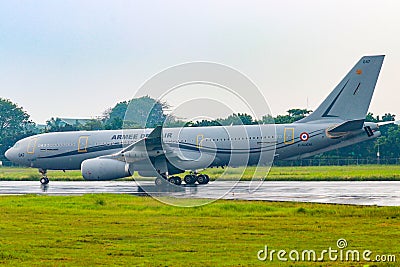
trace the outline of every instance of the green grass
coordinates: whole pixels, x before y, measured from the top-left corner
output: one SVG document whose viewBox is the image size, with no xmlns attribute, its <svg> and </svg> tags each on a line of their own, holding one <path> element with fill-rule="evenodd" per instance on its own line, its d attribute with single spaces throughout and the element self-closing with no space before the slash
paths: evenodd
<svg viewBox="0 0 400 267">
<path fill-rule="evenodd" d="M 400 180 L 400 165 L 350 165 L 346 166 L 317 166 L 295 167 L 272 167 L 270 172 L 266 179 L 269 180 L 283 180 L 314 181 L 333 180 L 331 181 L 342 180 L 347 181 L 352 180 L 356 181 L 371 180 Z"/>
<path fill-rule="evenodd" d="M 375 254 L 395 254 L 400 261 L 400 207 L 369 207 L 334 205 L 237 201 L 218 201 L 206 206 L 191 208 L 182 208 L 164 205 L 148 197 L 138 197 L 126 195 L 93 195 L 56 197 L 55 196 L 0 196 L 0 264 L 10 266 L 88 266 L 111 265 L 134 266 L 327 266 L 367 266 L 365 262 L 322 262 L 318 263 L 298 262 L 283 263 L 276 260 L 272 262 L 261 262 L 257 260 L 257 252 L 266 245 L 271 249 L 299 250 L 312 249 L 318 251 L 331 247 L 336 249 L 336 241 L 340 238 L 345 238 L 349 243 L 348 249 L 371 250 Z M 371 264 L 368 266 L 398 266 L 393 264 Z"/>
<path fill-rule="evenodd" d="M 342 180 L 346 181 L 353 180 L 357 181 L 368 180 L 400 180 L 400 165 L 349 165 L 347 166 L 310 166 L 288 167 L 272 167 L 268 175 L 265 179 L 272 181 L 327 181 L 325 180 L 338 181 Z M 255 171 L 256 167 L 247 167 L 246 169 L 242 168 L 228 168 L 228 170 L 217 168 L 208 169 L 203 173 L 207 173 L 211 177 L 219 177 L 223 174 L 224 179 L 237 179 L 243 172 L 243 180 L 251 180 L 254 173 L 256 173 L 255 178 L 261 179 L 267 171 L 265 167 L 259 172 Z"/>
<path fill-rule="evenodd" d="M 20 180 L 27 181 L 38 181 L 42 175 L 38 171 L 38 169 L 29 168 L 9 167 L 0 167 L 0 180 L 7 181 L 16 181 Z M 80 171 L 65 171 L 67 172 L 59 171 L 53 171 L 49 170 L 47 174 L 51 179 L 55 181 L 70 181 L 83 180 L 83 178 Z"/>
<path fill-rule="evenodd" d="M 266 179 L 273 181 L 316 181 L 327 180 L 338 181 L 342 180 L 346 181 L 353 180 L 357 181 L 370 180 L 400 180 L 400 165 L 351 165 L 347 166 L 314 166 L 292 167 L 272 167 Z M 254 174 L 256 179 L 263 179 L 267 173 L 268 169 L 264 166 L 257 171 L 255 167 L 248 167 L 246 168 L 209 168 L 202 172 L 207 174 L 212 178 L 237 180 L 241 175 L 243 180 L 251 180 Z M 12 168 L 0 167 L 0 180 L 30 180 L 34 181 L 39 180 L 40 176 L 37 169 L 25 168 Z M 60 181 L 83 180 L 80 171 L 69 171 L 65 172 L 59 171 L 48 171 L 48 177 L 54 181 Z M 134 179 L 141 179 L 136 173 Z M 128 178 L 124 180 L 130 180 L 133 178 Z"/>
</svg>

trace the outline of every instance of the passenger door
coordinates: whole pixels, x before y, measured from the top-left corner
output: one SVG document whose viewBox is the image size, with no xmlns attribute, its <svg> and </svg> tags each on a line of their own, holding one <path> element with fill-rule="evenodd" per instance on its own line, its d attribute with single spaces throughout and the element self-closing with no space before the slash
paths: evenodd
<svg viewBox="0 0 400 267">
<path fill-rule="evenodd" d="M 294 142 L 294 128 L 285 128 L 284 131 L 284 143 L 287 144 L 293 144 Z"/>
<path fill-rule="evenodd" d="M 38 138 L 32 138 L 29 142 L 28 144 L 27 151 L 28 154 L 34 154 L 35 149 L 37 141 Z"/>
<path fill-rule="evenodd" d="M 90 136 L 80 136 L 78 142 L 78 152 L 83 153 L 87 152 L 88 142 L 88 137 Z"/>
</svg>

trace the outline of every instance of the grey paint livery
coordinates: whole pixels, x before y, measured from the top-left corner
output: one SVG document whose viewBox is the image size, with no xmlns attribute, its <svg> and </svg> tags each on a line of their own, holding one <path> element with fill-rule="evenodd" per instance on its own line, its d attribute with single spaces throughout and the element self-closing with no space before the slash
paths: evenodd
<svg viewBox="0 0 400 267">
<path fill-rule="evenodd" d="M 196 170 L 214 166 L 237 166 L 269 163 L 273 160 L 294 159 L 309 157 L 327 151 L 378 137 L 380 133 L 377 124 L 364 122 L 365 118 L 375 87 L 383 61 L 384 56 L 365 56 L 357 63 L 315 111 L 307 117 L 295 123 L 275 125 L 255 125 L 208 127 L 167 128 L 97 131 L 64 132 L 40 134 L 20 140 L 6 152 L 6 157 L 17 164 L 42 169 L 66 170 L 81 169 L 83 176 L 89 180 L 111 180 L 131 175 L 136 171 L 145 176 L 170 175 L 189 170 Z"/>
</svg>

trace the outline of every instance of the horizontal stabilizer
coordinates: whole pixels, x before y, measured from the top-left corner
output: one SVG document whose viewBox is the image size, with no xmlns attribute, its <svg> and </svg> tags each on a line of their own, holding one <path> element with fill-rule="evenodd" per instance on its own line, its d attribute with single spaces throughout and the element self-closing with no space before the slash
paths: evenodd
<svg viewBox="0 0 400 267">
<path fill-rule="evenodd" d="M 398 120 L 396 121 L 390 121 L 378 122 L 377 125 L 380 126 L 391 124 L 400 125 L 400 121 Z"/>
<path fill-rule="evenodd" d="M 334 126 L 328 129 L 327 132 L 330 134 L 340 133 L 353 131 L 356 130 L 362 129 L 364 122 L 364 121 L 365 120 L 362 119 L 358 120 L 346 121 L 340 124 Z"/>
</svg>

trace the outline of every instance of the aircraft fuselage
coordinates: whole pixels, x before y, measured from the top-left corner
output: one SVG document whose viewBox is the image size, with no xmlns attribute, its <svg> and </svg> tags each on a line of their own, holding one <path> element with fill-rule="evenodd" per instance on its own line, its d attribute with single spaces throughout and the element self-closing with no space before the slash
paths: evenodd
<svg viewBox="0 0 400 267">
<path fill-rule="evenodd" d="M 274 153 L 272 159 L 278 160 L 303 158 L 334 149 L 378 137 L 380 133 L 375 123 L 365 123 L 364 127 L 370 127 L 374 134 L 369 137 L 363 128 L 343 136 L 332 138 L 325 132 L 332 124 L 291 123 L 293 124 L 228 126 L 203 127 L 163 128 L 163 142 L 171 149 L 179 152 L 182 156 L 192 160 L 202 153 L 211 155 L 213 159 L 208 166 L 195 166 L 195 163 L 188 161 L 188 169 L 192 169 L 219 166 L 236 166 L 257 164 L 262 154 Z M 128 130 L 111 130 L 46 133 L 28 137 L 17 142 L 6 154 L 7 158 L 18 164 L 35 168 L 54 170 L 76 170 L 81 168 L 81 163 L 87 159 L 117 153 L 123 148 L 142 139 L 150 133 L 152 129 L 130 129 Z M 130 154 L 130 158 L 134 161 L 135 155 L 140 160 L 144 155 Z M 140 171 L 140 164 L 137 165 L 136 171 Z"/>
</svg>

